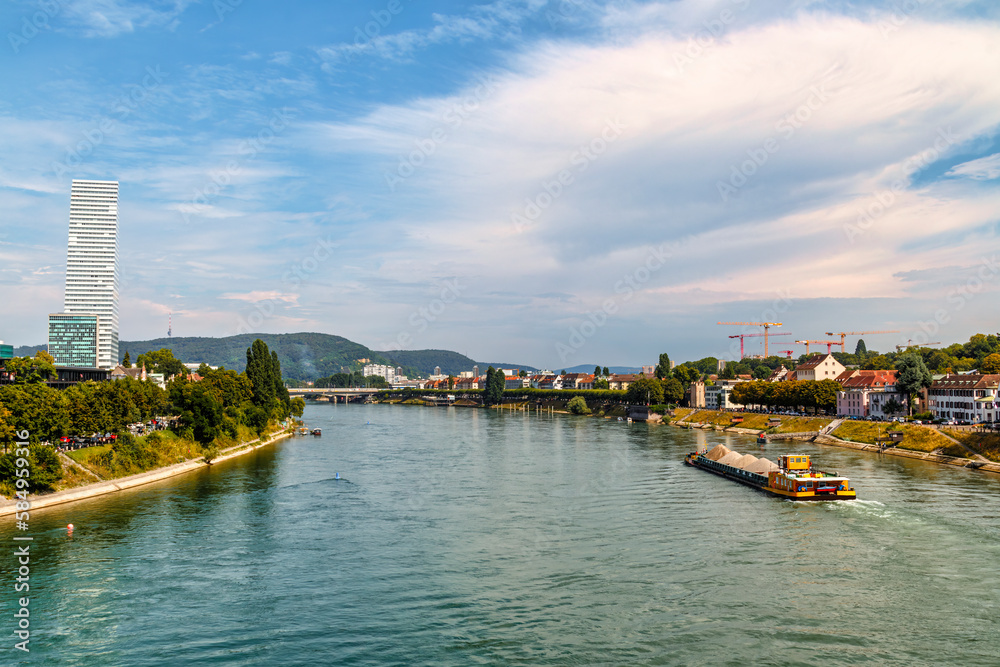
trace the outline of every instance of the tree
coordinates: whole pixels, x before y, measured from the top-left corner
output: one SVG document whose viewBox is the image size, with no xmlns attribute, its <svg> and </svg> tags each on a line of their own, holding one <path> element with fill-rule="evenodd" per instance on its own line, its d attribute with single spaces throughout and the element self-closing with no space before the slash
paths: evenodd
<svg viewBox="0 0 1000 667">
<path fill-rule="evenodd" d="M 130 353 L 126 349 L 124 357 L 122 361 L 122 366 L 125 368 L 132 368 Z"/>
<path fill-rule="evenodd" d="M 894 415 L 902 412 L 906 407 L 894 397 L 892 397 L 884 403 L 883 409 L 884 413 L 890 415 Z"/>
<path fill-rule="evenodd" d="M 629 384 L 626 394 L 626 400 L 630 403 L 646 405 L 657 404 L 663 403 L 664 397 L 663 387 L 660 381 L 654 378 L 641 378 Z"/>
<path fill-rule="evenodd" d="M 517 376 L 523 378 L 528 376 L 528 372 L 524 369 L 520 369 Z"/>
<path fill-rule="evenodd" d="M 245 373 L 250 381 L 252 392 L 252 400 L 256 406 L 269 409 L 276 398 L 275 385 L 275 379 L 273 375 L 272 358 L 267 346 L 262 340 L 256 339 L 247 350 L 246 355 L 247 360 Z"/>
<path fill-rule="evenodd" d="M 450 374 L 449 375 L 447 379 L 448 385 L 448 390 L 453 390 L 455 386 L 456 379 L 454 375 Z"/>
<path fill-rule="evenodd" d="M 855 354 L 859 361 L 865 356 L 867 355 L 867 350 L 866 345 L 863 339 L 859 339 L 856 345 Z"/>
<path fill-rule="evenodd" d="M 5 371 L 15 374 L 15 384 L 37 384 L 42 383 L 56 375 L 54 360 L 47 352 L 40 351 L 33 357 L 14 357 L 5 361 Z"/>
<path fill-rule="evenodd" d="M 187 375 L 187 370 L 182 361 L 175 358 L 171 349 L 167 348 L 163 348 L 156 351 L 149 351 L 138 356 L 136 360 L 136 368 L 146 368 L 147 372 L 163 374 L 166 379 L 179 375 Z"/>
<path fill-rule="evenodd" d="M 752 375 L 756 379 L 761 380 L 765 380 L 769 378 L 772 373 L 772 371 L 769 367 L 764 365 L 760 365 L 755 368 Z"/>
<path fill-rule="evenodd" d="M 893 363 L 886 355 L 873 354 L 867 357 L 866 358 L 862 365 L 862 369 L 867 370 L 892 370 L 894 367 Z"/>
<path fill-rule="evenodd" d="M 601 376 L 601 367 L 599 366 L 595 366 L 595 367 L 594 373 L 595 379 L 600 376 Z"/>
<path fill-rule="evenodd" d="M 598 390 L 607 390 L 610 388 L 609 381 L 605 378 L 596 378 L 593 383 L 593 389 Z"/>
<path fill-rule="evenodd" d="M 490 366 L 487 371 L 483 396 L 485 405 L 490 406 L 498 404 L 501 402 L 505 385 L 505 378 L 502 370 L 497 370 Z"/>
<path fill-rule="evenodd" d="M 684 387 L 678 379 L 672 377 L 662 382 L 664 400 L 668 403 L 677 403 L 683 399 L 685 392 Z"/>
<path fill-rule="evenodd" d="M 980 373 L 989 374 L 995 374 L 1000 373 L 1000 354 L 993 353 L 985 357 L 979 368 Z"/>
<path fill-rule="evenodd" d="M 573 414 L 580 415 L 586 415 L 591 413 L 591 411 L 587 405 L 585 399 L 581 396 L 576 396 L 569 401 L 567 405 L 568 410 Z"/>
<path fill-rule="evenodd" d="M 671 371 L 669 355 L 666 353 L 660 353 L 658 363 L 654 371 L 654 374 L 657 379 L 664 379 L 670 376 Z"/>
<path fill-rule="evenodd" d="M 606 366 L 604 367 L 603 367 L 601 375 L 606 377 L 611 375 L 608 367 Z"/>
<path fill-rule="evenodd" d="M 900 357 L 896 363 L 896 368 L 900 373 L 897 383 L 897 387 L 908 396 L 908 401 L 909 414 L 912 414 L 912 401 L 915 394 L 930 386 L 932 382 L 932 376 L 921 357 L 914 353 L 909 353 Z"/>
<path fill-rule="evenodd" d="M 697 369 L 691 367 L 686 365 L 676 366 L 673 372 L 673 376 L 684 385 L 686 385 L 697 380 L 701 376 Z"/>
</svg>

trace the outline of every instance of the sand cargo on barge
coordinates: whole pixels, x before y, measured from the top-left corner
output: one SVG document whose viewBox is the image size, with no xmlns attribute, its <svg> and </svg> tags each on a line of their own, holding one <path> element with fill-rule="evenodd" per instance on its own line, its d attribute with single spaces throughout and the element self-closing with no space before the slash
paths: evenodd
<svg viewBox="0 0 1000 667">
<path fill-rule="evenodd" d="M 685 463 L 708 471 L 758 489 L 767 493 L 792 500 L 850 500 L 856 498 L 855 490 L 851 487 L 849 479 L 834 472 L 825 472 L 812 468 L 809 455 L 779 455 L 777 463 L 748 454 L 742 455 L 720 444 L 708 452 L 693 452 L 686 457 Z"/>
</svg>

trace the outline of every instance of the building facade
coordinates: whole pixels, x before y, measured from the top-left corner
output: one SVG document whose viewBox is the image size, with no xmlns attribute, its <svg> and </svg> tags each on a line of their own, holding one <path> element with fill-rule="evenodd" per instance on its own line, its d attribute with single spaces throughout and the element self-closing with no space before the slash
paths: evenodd
<svg viewBox="0 0 1000 667">
<path fill-rule="evenodd" d="M 55 365 L 84 368 L 99 368 L 99 339 L 101 324 L 101 317 L 95 314 L 82 314 L 59 313 L 48 315 L 48 353 L 55 359 Z"/>
<path fill-rule="evenodd" d="M 741 409 L 745 407 L 741 404 L 738 404 L 731 401 L 731 393 L 734 386 L 744 381 L 739 379 L 727 380 L 716 380 L 716 384 L 705 387 L 705 404 L 708 409 L 717 410 L 722 410 Z"/>
<path fill-rule="evenodd" d="M 1000 392 L 997 387 L 1000 383 L 1000 374 L 950 374 L 934 381 L 928 391 L 928 403 L 927 408 L 935 418 L 973 422 L 991 422 L 1000 421 Z"/>
<path fill-rule="evenodd" d="M 896 384 L 899 374 L 897 370 L 853 370 L 842 373 L 837 379 L 842 387 L 837 396 L 837 415 L 860 418 L 876 417 L 882 419 L 906 412 L 906 396 L 896 390 Z M 902 407 L 901 412 L 887 412 L 886 407 L 893 400 Z"/>
<path fill-rule="evenodd" d="M 119 330 L 118 296 L 119 280 L 117 235 L 118 231 L 118 181 L 72 180 L 71 194 L 64 313 L 97 315 L 100 319 L 98 334 L 98 368 L 111 369 L 118 364 Z"/>
<path fill-rule="evenodd" d="M 830 379 L 834 380 L 847 369 L 835 359 L 831 353 L 826 355 L 816 355 L 808 359 L 795 367 L 795 379 L 801 381 L 813 380 L 818 381 L 826 379 Z"/>
</svg>

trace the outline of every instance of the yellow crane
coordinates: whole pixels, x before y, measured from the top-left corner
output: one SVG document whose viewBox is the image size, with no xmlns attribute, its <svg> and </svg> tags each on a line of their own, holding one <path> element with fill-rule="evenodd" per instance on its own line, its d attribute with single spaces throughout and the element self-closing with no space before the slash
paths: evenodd
<svg viewBox="0 0 1000 667">
<path fill-rule="evenodd" d="M 931 342 L 923 344 L 913 344 L 912 339 L 908 339 L 908 345 L 896 345 L 897 352 L 906 349 L 913 347 L 928 347 L 932 345 L 938 345 L 942 342 Z"/>
<path fill-rule="evenodd" d="M 873 330 L 871 331 L 836 332 L 825 332 L 825 335 L 830 336 L 840 336 L 841 351 L 846 352 L 845 340 L 848 335 L 854 336 L 855 335 L 878 334 L 899 333 L 899 330 Z"/>
<path fill-rule="evenodd" d="M 782 326 L 782 323 L 768 322 L 717 322 L 718 325 L 758 326 L 764 327 L 763 337 L 764 339 L 764 356 L 766 359 L 769 355 L 768 350 L 768 343 L 769 329 L 772 327 Z"/>
<path fill-rule="evenodd" d="M 827 345 L 828 349 L 828 354 L 832 351 L 832 346 L 837 345 L 842 343 L 840 341 L 832 340 L 827 341 L 815 340 L 799 340 L 794 343 L 800 344 L 804 344 L 806 347 L 806 355 L 809 356 L 809 351 L 810 345 L 818 345 L 823 344 Z"/>
</svg>

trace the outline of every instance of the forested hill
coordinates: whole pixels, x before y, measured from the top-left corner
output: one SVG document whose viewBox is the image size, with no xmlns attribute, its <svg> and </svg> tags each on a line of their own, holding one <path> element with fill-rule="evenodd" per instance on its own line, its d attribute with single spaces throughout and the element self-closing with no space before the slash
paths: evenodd
<svg viewBox="0 0 1000 667">
<path fill-rule="evenodd" d="M 295 333 L 291 334 L 246 334 L 222 338 L 200 337 L 175 337 L 141 341 L 120 341 L 119 356 L 123 358 L 127 350 L 133 363 L 139 355 L 152 350 L 171 349 L 175 357 L 186 363 L 206 363 L 213 366 L 221 366 L 243 372 L 246 361 L 246 350 L 259 337 L 279 358 L 284 378 L 290 380 L 313 380 L 337 373 L 362 369 L 359 360 L 366 359 L 374 363 L 403 367 L 405 373 L 412 375 L 416 370 L 424 375 L 431 374 L 438 365 L 444 374 L 458 374 L 463 371 L 471 371 L 477 362 L 459 353 L 446 350 L 412 350 L 379 352 L 339 336 L 321 333 Z M 31 356 L 39 349 L 45 349 L 46 345 L 18 347 L 16 356 Z M 479 363 L 481 374 L 490 364 Z M 514 364 L 503 367 L 528 368 Z"/>
<path fill-rule="evenodd" d="M 442 374 L 453 374 L 457 376 L 460 372 L 471 371 L 477 362 L 466 356 L 456 352 L 445 350 L 429 349 L 427 350 L 404 350 L 382 351 L 376 353 L 393 361 L 394 365 L 413 368 L 425 374 L 430 374 L 434 372 L 435 367 L 440 367 Z M 481 366 L 480 372 L 485 374 L 486 366 Z"/>
<path fill-rule="evenodd" d="M 141 353 L 166 348 L 172 349 L 175 357 L 186 363 L 204 362 L 210 365 L 243 371 L 246 363 L 246 352 L 255 339 L 260 339 L 273 351 L 277 353 L 284 378 L 296 380 L 311 380 L 358 367 L 359 360 L 368 359 L 375 363 L 392 363 L 364 346 L 342 337 L 322 333 L 260 334 L 254 333 L 221 338 L 197 337 L 182 337 L 162 338 L 146 341 L 122 341 L 119 345 L 119 353 L 122 357 L 127 350 L 133 362 Z"/>
</svg>

